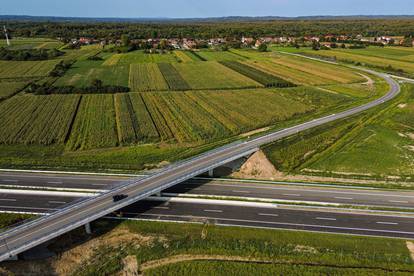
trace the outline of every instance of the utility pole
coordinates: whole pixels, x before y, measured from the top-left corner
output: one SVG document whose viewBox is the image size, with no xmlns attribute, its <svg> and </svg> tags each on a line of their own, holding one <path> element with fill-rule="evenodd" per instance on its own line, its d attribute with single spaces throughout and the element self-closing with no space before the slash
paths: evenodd
<svg viewBox="0 0 414 276">
<path fill-rule="evenodd" d="M 7 31 L 5 24 L 3 27 L 4 27 L 4 31 L 6 39 L 7 46 L 10 46 L 10 42 Z"/>
</svg>

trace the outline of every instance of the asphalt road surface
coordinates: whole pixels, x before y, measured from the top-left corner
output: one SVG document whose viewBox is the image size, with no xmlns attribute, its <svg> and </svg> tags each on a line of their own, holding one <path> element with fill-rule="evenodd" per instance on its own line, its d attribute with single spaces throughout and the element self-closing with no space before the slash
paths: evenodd
<svg viewBox="0 0 414 276">
<path fill-rule="evenodd" d="M 296 210 L 275 207 L 271 208 L 243 206 L 175 202 L 141 201 L 108 215 L 108 217 L 121 217 L 135 219 L 169 221 L 211 223 L 211 224 L 256 227 L 327 232 L 376 236 L 407 238 L 414 239 L 414 218 L 410 218 L 381 215 L 372 215 L 345 213 L 340 213 L 332 211 Z M 57 198 L 46 196 L 40 196 L 32 199 L 21 195 L 13 196 L 16 201 L 5 201 L 0 203 L 2 210 L 17 211 L 29 210 L 33 212 L 48 213 L 55 211 L 72 200 L 76 200 L 80 198 L 71 198 L 65 197 Z"/>
<path fill-rule="evenodd" d="M 392 207 L 405 208 L 414 208 L 414 192 L 365 190 L 361 189 L 317 187 L 292 185 L 263 184 L 251 182 L 241 182 L 228 180 L 224 181 L 210 180 L 200 178 L 196 178 L 184 182 L 164 191 L 168 195 L 184 194 L 237 197 L 243 197 L 300 201 L 307 201 L 325 203 L 330 203 Z M 10 188 L 17 187 L 22 188 L 26 187 L 43 189 L 52 188 L 63 189 L 83 189 L 91 192 L 109 189 L 115 186 L 124 178 L 120 177 L 104 176 L 86 176 L 28 173 L 24 173 L 0 172 L 0 186 Z M 10 205 L 5 205 L 5 203 L 14 205 L 16 211 L 20 209 L 30 211 L 30 207 L 36 208 L 42 207 L 50 201 L 70 203 L 74 198 L 69 196 L 66 200 L 61 200 L 61 196 L 56 197 L 52 196 L 47 197 L 51 199 L 42 200 L 44 196 L 40 196 L 37 200 L 33 195 L 19 195 L 18 199 L 13 195 L 3 193 L 0 197 L 0 210 L 6 211 L 10 210 Z"/>
<path fill-rule="evenodd" d="M 331 115 L 272 133 L 248 141 L 235 143 L 213 150 L 189 160 L 172 165 L 165 169 L 145 178 L 136 179 L 126 182 L 110 191 L 76 204 L 69 208 L 65 208 L 6 232 L 0 235 L 0 261 L 8 258 L 87 223 L 136 202 L 162 190 L 166 189 L 180 183 L 208 170 L 250 154 L 257 150 L 260 146 L 311 128 L 354 115 L 391 100 L 400 92 L 399 84 L 386 75 L 363 69 L 363 70 L 382 77 L 390 86 L 390 91 L 384 96 L 367 104 L 336 114 Z M 128 197 L 123 200 L 114 202 L 113 197 L 121 194 Z"/>
</svg>

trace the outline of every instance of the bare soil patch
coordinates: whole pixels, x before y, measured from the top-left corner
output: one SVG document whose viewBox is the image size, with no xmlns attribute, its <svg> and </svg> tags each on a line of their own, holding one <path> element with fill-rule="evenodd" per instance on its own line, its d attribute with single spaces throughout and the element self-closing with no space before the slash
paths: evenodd
<svg viewBox="0 0 414 276">
<path fill-rule="evenodd" d="M 262 151 L 258 151 L 251 156 L 242 166 L 239 171 L 232 174 L 233 177 L 242 178 L 268 179 L 273 179 L 279 177 L 283 175 L 281 172 L 277 171 L 273 164 L 268 160 L 266 156 Z"/>
<path fill-rule="evenodd" d="M 266 127 L 264 128 L 263 128 L 255 130 L 245 133 L 244 133 L 239 136 L 244 137 L 248 137 L 253 135 L 256 134 L 267 131 L 271 128 L 270 127 Z"/>
<path fill-rule="evenodd" d="M 401 109 L 405 108 L 406 106 L 407 108 L 407 104 L 400 104 L 397 106 Z"/>
<path fill-rule="evenodd" d="M 3 269 L 12 275 L 72 275 L 77 268 L 84 263 L 86 263 L 93 257 L 95 250 L 102 246 L 110 246 L 116 248 L 127 244 L 137 246 L 150 246 L 154 241 L 156 237 L 147 236 L 143 236 L 135 233 L 131 233 L 126 227 L 120 226 L 101 236 L 90 240 L 84 243 L 66 251 L 55 257 L 52 257 L 45 260 L 29 261 L 23 261 L 11 262 L 1 265 Z M 128 262 L 127 268 L 133 268 L 133 262 Z M 133 274 L 122 274 L 125 275 L 135 275 Z M 127 261 L 131 261 L 129 258 Z"/>
<path fill-rule="evenodd" d="M 414 243 L 412 242 L 407 241 L 406 244 L 407 247 L 410 252 L 412 260 L 414 261 Z"/>
<path fill-rule="evenodd" d="M 138 276 L 139 274 L 138 269 L 138 265 L 137 260 L 135 256 L 130 255 L 130 256 L 125 257 L 122 261 L 123 265 L 123 269 L 122 270 L 119 274 L 121 276 Z"/>
</svg>

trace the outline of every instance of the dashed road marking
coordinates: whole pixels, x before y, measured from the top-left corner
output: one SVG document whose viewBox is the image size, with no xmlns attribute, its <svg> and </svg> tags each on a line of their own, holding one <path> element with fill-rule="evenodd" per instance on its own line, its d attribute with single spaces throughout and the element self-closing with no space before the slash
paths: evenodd
<svg viewBox="0 0 414 276">
<path fill-rule="evenodd" d="M 203 211 L 208 212 L 221 213 L 224 211 L 220 210 L 217 210 L 207 209 Z"/>
</svg>

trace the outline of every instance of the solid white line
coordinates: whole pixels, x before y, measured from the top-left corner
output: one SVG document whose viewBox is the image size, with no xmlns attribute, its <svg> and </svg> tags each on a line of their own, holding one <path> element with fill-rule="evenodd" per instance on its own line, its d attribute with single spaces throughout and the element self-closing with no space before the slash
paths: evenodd
<svg viewBox="0 0 414 276">
<path fill-rule="evenodd" d="M 280 215 L 276 214 L 272 214 L 262 213 L 258 213 L 259 216 L 266 216 L 277 217 Z"/>
<path fill-rule="evenodd" d="M 234 190 L 231 192 L 238 193 L 247 193 L 245 194 L 251 193 L 249 191 L 235 190 Z"/>
<path fill-rule="evenodd" d="M 221 213 L 224 211 L 220 210 L 215 210 L 207 209 L 203 211 L 206 212 L 210 212 Z"/>
<path fill-rule="evenodd" d="M 407 203 L 407 204 L 410 202 L 406 201 L 399 201 L 391 200 L 388 202 L 395 203 Z"/>
<path fill-rule="evenodd" d="M 398 225 L 398 223 L 390 222 L 376 222 L 377 224 L 392 225 Z"/>
<path fill-rule="evenodd" d="M 11 199 L 3 198 L 5 199 L 0 199 L 0 201 L 13 201 L 14 202 L 18 200 L 14 199 Z"/>
<path fill-rule="evenodd" d="M 333 197 L 336 199 L 340 199 L 349 200 L 353 200 L 353 198 L 343 197 Z"/>
<path fill-rule="evenodd" d="M 54 204 L 65 204 L 68 202 L 58 201 L 49 201 L 49 203 Z"/>
<path fill-rule="evenodd" d="M 338 219 L 332 218 L 318 217 L 315 218 L 318 220 L 324 220 L 335 221 Z"/>
</svg>

